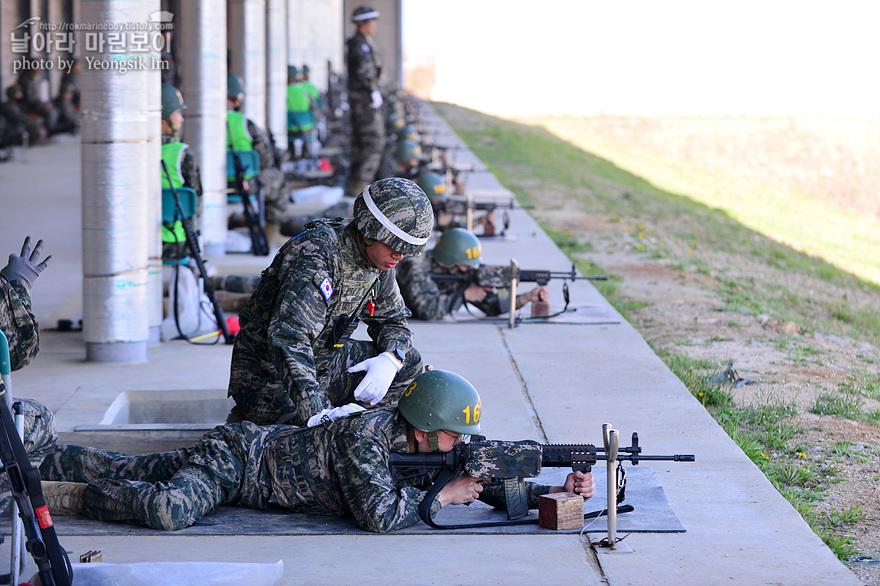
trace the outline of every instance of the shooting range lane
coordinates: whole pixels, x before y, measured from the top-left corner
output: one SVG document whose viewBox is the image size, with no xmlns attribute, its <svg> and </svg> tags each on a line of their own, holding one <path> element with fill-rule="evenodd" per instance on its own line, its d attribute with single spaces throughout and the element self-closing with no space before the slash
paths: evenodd
<svg viewBox="0 0 880 586">
<path fill-rule="evenodd" d="M 519 583 L 566 582 L 576 584 L 702 584 L 708 581 L 742 584 L 861 584 L 823 544 L 624 320 L 618 324 L 575 327 L 550 324 L 525 324 L 511 331 L 499 324 L 437 324 L 412 322 L 416 344 L 428 364 L 459 372 L 477 386 L 484 400 L 484 431 L 499 439 L 535 439 L 559 443 L 600 443 L 602 422 L 614 423 L 625 446 L 636 430 L 646 454 L 694 453 L 696 463 L 644 462 L 659 482 L 685 533 L 632 533 L 625 539 L 633 554 L 598 556 L 607 583 L 590 562 L 593 556 L 578 535 L 546 532 L 539 535 L 466 535 L 443 532 L 384 535 L 186 535 L 179 532 L 136 534 L 126 525 L 115 535 L 62 535 L 60 543 L 76 557 L 89 550 L 102 550 L 104 562 L 179 561 L 284 561 L 285 575 L 277 584 L 385 583 L 391 570 L 397 583 L 425 584 L 427 558 L 431 574 L 451 583 L 498 583 L 514 576 Z M 95 424 L 121 391 L 132 390 L 226 389 L 231 351 L 228 346 L 197 347 L 180 341 L 150 346 L 146 363 L 85 363 L 82 333 L 45 331 L 41 336 L 41 353 L 29 367 L 15 373 L 16 394 L 41 400 L 56 412 L 60 431 L 76 438 L 76 425 Z M 79 143 L 71 141 L 28 152 L 28 163 L 4 163 L 3 184 L 29 186 L 28 198 L 7 198 L 3 212 L 16 219 L 16 229 L 0 233 L 5 252 L 17 250 L 27 233 L 47 239 L 45 251 L 57 258 L 34 287 L 34 303 L 44 327 L 54 327 L 55 319 L 72 317 L 63 306 L 82 287 L 79 199 Z M 515 256 L 523 269 L 568 270 L 570 263 L 522 209 L 511 212 L 512 241 L 486 239 L 483 243 L 486 262 L 507 264 Z M 268 259 L 238 254 L 208 259 L 222 273 L 260 272 Z M 587 281 L 572 284 L 572 303 L 603 304 L 604 300 Z M 474 173 L 468 179 L 470 189 L 505 191 L 489 173 Z M 230 509 L 257 524 L 266 512 Z M 468 164 L 469 151 L 458 151 L 456 161 Z M 558 286 L 551 282 L 551 295 L 559 296 Z M 60 525 L 77 519 L 57 518 Z M 53 213 L 72 206 L 72 213 Z M 0 555 L 8 555 L 8 539 Z M 431 124 L 445 125 L 434 116 Z M 53 174 L 36 172 L 51 167 Z M 309 516 L 317 524 L 325 518 Z"/>
</svg>

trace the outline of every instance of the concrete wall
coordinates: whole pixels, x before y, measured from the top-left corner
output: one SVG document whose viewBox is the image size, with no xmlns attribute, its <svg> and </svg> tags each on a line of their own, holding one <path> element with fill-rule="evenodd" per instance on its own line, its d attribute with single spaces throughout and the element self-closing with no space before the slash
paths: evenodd
<svg viewBox="0 0 880 586">
<path fill-rule="evenodd" d="M 310 80 L 322 91 L 327 89 L 327 61 L 337 74 L 343 75 L 345 70 L 343 24 L 344 20 L 343 7 L 343 0 L 288 0 L 288 64 L 300 67 L 304 64 L 308 64 L 310 68 Z"/>
<path fill-rule="evenodd" d="M 366 4 L 379 11 L 380 15 L 376 33 L 373 40 L 381 60 L 383 68 L 383 82 L 402 85 L 403 74 L 402 69 L 402 0 L 345 0 L 344 7 L 345 39 L 355 33 L 355 28 L 351 21 L 352 10 L 361 5 Z"/>
</svg>

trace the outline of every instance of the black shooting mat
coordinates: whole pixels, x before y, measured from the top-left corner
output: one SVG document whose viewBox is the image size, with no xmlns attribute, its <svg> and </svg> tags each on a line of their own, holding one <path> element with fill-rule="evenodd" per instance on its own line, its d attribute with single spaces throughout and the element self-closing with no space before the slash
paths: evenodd
<svg viewBox="0 0 880 586">
<path fill-rule="evenodd" d="M 192 526 L 178 531 L 168 532 L 124 524 L 96 521 L 80 516 L 52 516 L 58 536 L 107 535 L 111 536 L 208 535 L 358 535 L 372 534 L 361 529 L 353 518 L 340 518 L 329 516 L 294 513 L 277 508 L 259 510 L 224 506 L 208 514 Z M 617 518 L 618 532 L 686 532 L 684 527 L 671 507 L 651 468 L 625 465 L 627 472 L 626 503 L 636 508 L 633 512 L 619 514 Z M 434 518 L 438 524 L 459 524 L 506 520 L 506 512 L 497 511 L 479 501 L 469 506 L 447 506 Z M 536 522 L 526 525 L 442 530 L 443 533 L 470 534 L 532 534 L 577 533 L 581 530 L 558 531 L 541 528 L 537 522 L 537 511 L 531 511 Z M 597 490 L 597 495 L 584 503 L 584 511 L 589 512 L 603 509 L 606 501 L 605 466 L 600 464 L 593 469 Z M 537 479 L 544 484 L 563 484 L 567 469 L 550 469 Z M 393 534 L 428 534 L 440 532 L 420 522 L 414 526 L 394 532 Z M 604 516 L 597 520 L 587 519 L 588 533 L 606 533 L 608 527 Z M 1 533 L 10 535 L 8 515 L 2 521 Z"/>
<path fill-rule="evenodd" d="M 592 304 L 570 305 L 565 312 L 558 315 L 553 315 L 563 310 L 563 303 L 557 305 L 551 304 L 549 314 L 555 316 L 547 318 L 531 318 L 529 306 L 517 312 L 517 324 L 550 324 L 591 325 L 620 324 L 620 316 L 606 305 Z M 488 317 L 476 308 L 470 307 L 463 307 L 444 318 L 443 322 L 435 323 L 486 323 L 507 324 L 509 320 L 507 315 L 495 317 Z"/>
</svg>

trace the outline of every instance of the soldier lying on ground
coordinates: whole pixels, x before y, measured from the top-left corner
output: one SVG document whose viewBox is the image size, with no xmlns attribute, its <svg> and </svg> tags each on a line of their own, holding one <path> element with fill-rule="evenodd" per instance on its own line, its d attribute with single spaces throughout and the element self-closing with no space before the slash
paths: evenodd
<svg viewBox="0 0 880 586">
<path fill-rule="evenodd" d="M 144 525 L 157 529 L 174 530 L 187 527 L 218 506 L 227 505 L 263 509 L 274 503 L 296 512 L 353 517 L 364 530 L 387 533 L 419 522 L 418 507 L 437 473 L 397 483 L 391 471 L 389 452 L 446 452 L 480 431 L 479 416 L 481 404 L 479 394 L 467 380 L 451 372 L 435 370 L 419 375 L 401 399 L 398 407 L 369 410 L 312 428 L 277 425 L 262 427 L 246 422 L 219 426 L 207 434 L 193 447 L 163 453 L 132 456 L 80 446 L 61 446 L 40 468 L 42 479 L 69 482 L 53 485 L 44 481 L 44 491 L 52 515 L 83 513 L 90 518 Z M 497 507 L 505 506 L 502 482 L 487 482 L 461 475 L 442 488 L 431 505 L 433 515 L 446 505 L 470 503 L 478 499 Z M 563 487 L 527 483 L 529 508 L 537 508 L 538 496 L 552 492 L 575 492 L 588 500 L 596 491 L 591 473 L 575 472 L 568 474 Z M 462 412 L 474 414 L 465 421 Z"/>
<path fill-rule="evenodd" d="M 406 255 L 421 255 L 434 225 L 429 199 L 413 182 L 403 179 L 385 179 L 371 184 L 354 202 L 354 221 L 348 224 L 317 220 L 310 229 L 282 246 L 239 315 L 241 329 L 233 348 L 229 394 L 237 402 L 229 421 L 248 420 L 259 424 L 290 423 L 303 426 L 316 424 L 328 411 L 337 416 L 362 408 L 356 401 L 368 405 L 393 405 L 422 367 L 420 354 L 412 347 L 412 333 L 407 324 L 408 313 L 390 270 Z M 349 339 L 361 317 L 366 324 L 370 341 Z"/>
<path fill-rule="evenodd" d="M 481 246 L 478 238 L 463 228 L 454 228 L 443 233 L 432 250 L 420 258 L 405 258 L 398 264 L 396 275 L 397 282 L 407 307 L 415 319 L 426 320 L 442 319 L 446 315 L 457 310 L 466 302 L 470 303 L 488 316 L 496 316 L 508 312 L 510 305 L 510 290 L 504 287 L 492 288 L 453 282 L 440 283 L 431 278 L 431 273 L 464 274 L 468 269 L 481 266 Z M 549 301 L 549 289 L 545 286 L 538 286 L 517 296 L 516 305 L 518 309 L 533 301 Z M 496 265 L 486 265 L 480 268 L 484 273 L 493 270 Z M 498 273 L 503 273 L 507 267 L 497 265 Z"/>
</svg>

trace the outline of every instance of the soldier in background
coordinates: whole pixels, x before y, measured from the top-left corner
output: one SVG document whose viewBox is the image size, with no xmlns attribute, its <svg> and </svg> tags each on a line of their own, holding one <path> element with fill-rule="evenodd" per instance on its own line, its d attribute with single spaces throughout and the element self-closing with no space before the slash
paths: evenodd
<svg viewBox="0 0 880 586">
<path fill-rule="evenodd" d="M 457 310 L 467 301 L 488 316 L 497 316 L 507 312 L 510 305 L 510 289 L 505 287 L 493 288 L 466 283 L 440 282 L 433 280 L 430 273 L 439 273 L 464 275 L 468 270 L 479 267 L 482 273 L 496 272 L 501 278 L 509 268 L 499 265 L 481 265 L 481 246 L 478 238 L 463 228 L 453 228 L 443 233 L 432 250 L 420 258 L 407 258 L 399 263 L 396 273 L 397 282 L 403 297 L 414 318 L 422 320 L 437 320 Z M 517 296 L 516 304 L 517 310 L 533 301 L 549 301 L 549 289 L 545 286 L 538 286 Z"/>
<path fill-rule="evenodd" d="M 10 254 L 7 265 L 0 271 L 0 328 L 7 338 L 9 349 L 10 369 L 15 371 L 27 366 L 39 351 L 39 326 L 31 307 L 30 289 L 36 279 L 52 260 L 52 255 L 39 262 L 44 241 L 39 240 L 31 251 L 31 237 L 26 237 L 20 255 Z M 53 412 L 33 399 L 21 399 L 24 418 L 22 442 L 33 466 L 38 467 L 46 455 L 54 451 L 57 439 Z M 8 475 L 4 473 L 0 475 L 0 515 L 4 515 L 12 498 Z M 1 380 L 0 389 L 7 390 Z"/>
<path fill-rule="evenodd" d="M 351 176 L 349 182 L 348 194 L 355 197 L 376 178 L 385 145 L 385 123 L 382 110 L 383 99 L 378 87 L 381 74 L 381 65 L 371 38 L 376 29 L 379 12 L 368 6 L 359 6 L 353 11 L 352 21 L 357 28 L 356 33 L 347 40 L 348 96 L 351 109 L 352 132 L 351 151 Z"/>
<path fill-rule="evenodd" d="M 181 94 L 174 86 L 163 83 L 161 87 L 162 110 L 161 115 L 161 158 L 166 164 L 170 176 L 169 178 L 161 168 L 156 171 L 162 174 L 162 188 L 176 187 L 188 187 L 193 189 L 197 195 L 199 216 L 202 209 L 202 188 L 197 161 L 190 147 L 180 140 L 184 121 L 183 111 L 186 107 Z M 182 223 L 178 221 L 169 226 L 163 225 L 162 232 L 163 249 L 162 258 L 173 259 L 186 257 L 186 239 Z"/>
<path fill-rule="evenodd" d="M 469 381 L 449 371 L 433 370 L 418 376 L 397 407 L 373 410 L 305 429 L 286 425 L 258 426 L 248 422 L 219 426 L 204 436 L 195 446 L 164 453 L 132 456 L 80 446 L 62 446 L 40 469 L 43 478 L 89 484 L 68 485 L 68 506 L 59 508 L 50 501 L 50 514 L 85 514 L 91 518 L 142 525 L 156 529 L 175 530 L 187 527 L 221 504 L 263 509 L 273 502 L 295 512 L 354 517 L 361 528 L 382 534 L 419 523 L 419 505 L 439 472 L 430 472 L 398 483 L 389 465 L 390 452 L 411 453 L 448 452 L 481 431 L 479 415 L 463 422 L 462 411 L 480 413 L 481 398 Z M 505 506 L 503 481 L 483 482 L 462 474 L 443 486 L 431 504 L 432 515 L 449 504 L 469 504 L 478 499 L 501 509 Z M 528 507 L 537 508 L 539 495 L 556 492 L 579 493 L 585 500 L 596 494 L 592 473 L 571 472 L 561 487 L 526 482 Z"/>
<path fill-rule="evenodd" d="M 13 84 L 6 89 L 7 101 L 0 103 L 0 114 L 6 122 L 6 128 L 0 141 L 4 145 L 43 144 L 48 140 L 48 132 L 41 118 L 32 118 L 28 116 L 23 104 L 24 96 L 22 88 L 17 84 Z"/>
<path fill-rule="evenodd" d="M 359 405 L 394 404 L 409 382 L 422 370 L 421 357 L 412 346 L 412 334 L 406 322 L 409 315 L 395 283 L 392 268 L 406 255 L 421 255 L 433 229 L 433 214 L 426 196 L 414 183 L 401 179 L 386 179 L 372 184 L 354 202 L 354 221 L 348 224 L 319 220 L 309 224 L 308 230 L 284 244 L 263 274 L 253 294 L 239 314 L 241 329 L 233 347 L 229 394 L 237 403 L 228 421 L 248 420 L 260 424 L 289 423 L 302 426 L 318 424 L 324 416 L 339 417 L 363 408 Z M 349 339 L 360 318 L 366 323 L 370 341 Z M 355 373 L 367 371 L 363 377 Z"/>
</svg>

